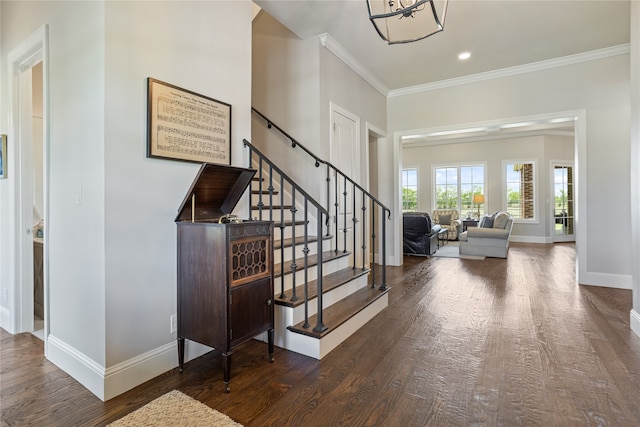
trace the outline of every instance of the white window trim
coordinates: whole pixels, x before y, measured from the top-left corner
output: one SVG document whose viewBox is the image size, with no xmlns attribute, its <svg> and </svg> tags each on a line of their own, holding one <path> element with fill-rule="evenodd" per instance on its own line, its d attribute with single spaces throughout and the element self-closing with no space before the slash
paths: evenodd
<svg viewBox="0 0 640 427">
<path fill-rule="evenodd" d="M 538 169 L 537 167 L 538 159 L 508 159 L 502 161 L 502 209 L 506 211 L 508 206 L 507 191 L 507 179 L 506 168 L 507 164 L 520 163 L 529 163 L 533 165 L 533 181 L 534 189 L 533 206 L 534 218 L 514 218 L 514 223 L 538 224 L 540 221 L 538 201 L 540 196 L 540 190 Z"/>
<path fill-rule="evenodd" d="M 466 214 L 462 212 L 461 207 L 460 184 L 461 186 L 460 177 L 460 167 L 477 166 L 483 166 L 483 177 L 485 203 L 481 209 L 481 215 L 487 213 L 486 210 L 489 202 L 488 191 L 488 167 L 486 161 L 474 161 L 470 162 L 464 162 L 452 164 L 448 164 L 432 165 L 431 175 L 432 177 L 431 188 L 430 190 L 432 194 L 431 201 L 431 206 L 436 209 L 437 200 L 436 181 L 436 169 L 445 168 L 457 168 L 457 180 L 458 192 L 457 209 L 462 219 Z"/>
<path fill-rule="evenodd" d="M 419 166 L 402 166 L 401 172 L 401 176 L 400 181 L 402 190 L 403 186 L 403 176 L 404 171 L 411 170 L 416 170 L 416 212 L 420 211 L 419 207 L 420 205 L 420 175 Z M 400 198 L 401 196 L 401 202 L 400 206 L 403 211 L 404 204 L 403 195 L 401 190 Z"/>
</svg>

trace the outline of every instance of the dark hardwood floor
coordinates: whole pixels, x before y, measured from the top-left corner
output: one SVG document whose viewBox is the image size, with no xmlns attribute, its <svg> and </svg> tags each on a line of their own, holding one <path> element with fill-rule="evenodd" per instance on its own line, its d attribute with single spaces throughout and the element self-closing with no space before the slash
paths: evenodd
<svg viewBox="0 0 640 427">
<path fill-rule="evenodd" d="M 42 357 L 43 343 L 28 333 L 14 336 L 0 331 L 0 367 L 2 426 L 93 426 L 107 424 L 175 388 L 249 426 L 640 426 L 640 340 L 629 328 L 632 291 L 576 285 L 575 280 L 575 247 L 571 244 L 542 245 L 512 244 L 508 259 L 471 260 L 406 257 L 404 266 L 388 268 L 388 282 L 391 286 L 389 307 L 321 361 L 276 348 L 275 363 L 268 363 L 266 344 L 252 341 L 234 350 L 230 395 L 223 393 L 221 358 L 213 352 L 187 364 L 182 374 L 174 370 L 104 403 Z"/>
</svg>

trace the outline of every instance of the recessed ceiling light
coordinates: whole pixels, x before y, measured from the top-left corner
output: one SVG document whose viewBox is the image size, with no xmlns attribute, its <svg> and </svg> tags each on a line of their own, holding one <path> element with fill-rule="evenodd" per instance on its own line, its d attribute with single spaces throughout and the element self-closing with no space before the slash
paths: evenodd
<svg viewBox="0 0 640 427">
<path fill-rule="evenodd" d="M 458 55 L 459 60 L 466 60 L 470 58 L 471 57 L 471 53 L 469 52 L 463 52 Z"/>
</svg>

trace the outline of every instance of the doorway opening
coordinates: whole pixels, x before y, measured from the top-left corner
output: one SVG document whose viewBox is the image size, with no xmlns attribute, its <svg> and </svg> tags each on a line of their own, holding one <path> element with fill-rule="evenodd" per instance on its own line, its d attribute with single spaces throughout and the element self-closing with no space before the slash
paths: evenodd
<svg viewBox="0 0 640 427">
<path fill-rule="evenodd" d="M 586 162 L 586 110 L 574 110 L 569 111 L 509 118 L 479 123 L 463 123 L 455 126 L 399 131 L 394 134 L 393 149 L 393 168 L 391 172 L 394 210 L 401 211 L 401 185 L 399 179 L 402 168 L 402 149 L 408 144 L 429 146 L 434 145 L 453 144 L 473 140 L 478 141 L 494 139 L 503 133 L 518 133 L 522 135 L 538 135 L 545 132 L 540 129 L 556 131 L 560 129 L 569 131 L 574 140 L 572 174 L 572 192 L 573 234 L 578 250 L 576 256 L 576 279 L 579 283 L 587 274 L 585 254 L 587 253 L 586 226 L 584 221 L 580 221 L 580 215 L 586 212 L 586 171 L 583 166 Z M 394 253 L 401 254 L 401 237 L 393 239 Z M 399 220 L 394 225 L 395 236 L 400 236 Z M 554 241 L 552 237 L 548 235 L 543 238 L 548 242 Z M 545 208 L 545 217 L 553 219 L 548 212 Z"/>
</svg>

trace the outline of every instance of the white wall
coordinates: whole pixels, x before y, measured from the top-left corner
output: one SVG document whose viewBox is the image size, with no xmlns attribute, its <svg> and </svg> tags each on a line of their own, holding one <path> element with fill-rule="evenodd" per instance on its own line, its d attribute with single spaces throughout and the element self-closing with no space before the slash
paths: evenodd
<svg viewBox="0 0 640 427">
<path fill-rule="evenodd" d="M 561 67 L 389 98 L 388 103 L 388 127 L 390 135 L 410 130 L 487 121 L 567 111 L 586 110 L 586 164 L 581 164 L 586 179 L 579 183 L 583 187 L 587 206 L 580 219 L 585 222 L 585 244 L 578 248 L 580 260 L 584 261 L 587 274 L 580 278 L 588 283 L 609 286 L 630 287 L 631 271 L 631 236 L 623 232 L 615 239 L 610 238 L 603 224 L 610 220 L 612 208 L 619 213 L 616 226 L 623 230 L 630 230 L 629 135 L 630 124 L 629 83 L 629 55 L 627 54 Z M 389 145 L 386 155 L 391 172 L 389 190 L 399 204 L 398 189 L 399 176 L 398 166 L 392 163 L 399 155 L 399 143 Z M 398 246 L 393 255 L 398 256 Z"/>
<path fill-rule="evenodd" d="M 503 208 L 503 178 L 502 169 L 504 160 L 534 160 L 536 164 L 536 200 L 535 200 L 537 223 L 514 223 L 512 240 L 542 243 L 551 241 L 549 221 L 553 221 L 547 201 L 554 197 L 550 192 L 550 160 L 574 161 L 574 137 L 551 135 L 537 135 L 539 136 L 516 137 L 451 144 L 424 146 L 403 147 L 402 152 L 403 168 L 417 168 L 419 180 L 418 187 L 418 211 L 433 212 L 433 167 L 469 164 L 473 163 L 484 164 L 486 176 L 485 197 L 486 202 L 481 208 L 481 213 L 491 213 Z"/>
<path fill-rule="evenodd" d="M 320 44 L 316 39 L 301 40 L 263 10 L 253 22 L 253 44 L 252 105 L 305 147 L 320 156 L 328 147 L 328 142 L 322 143 L 320 119 L 321 110 L 320 97 L 320 60 L 319 56 Z M 253 118 L 253 144 L 270 158 L 277 161 L 279 167 L 284 169 L 289 176 L 302 186 L 320 203 L 321 188 L 318 184 L 323 178 L 321 171 L 315 168 L 313 160 L 300 149 L 292 149 L 288 139 L 276 132 L 267 130 L 264 120 Z"/>
<path fill-rule="evenodd" d="M 50 249 L 49 287 L 50 291 L 50 330 L 53 337 L 99 365 L 105 363 L 104 325 L 104 235 L 102 223 L 104 218 L 103 182 L 104 101 L 103 4 L 95 2 L 72 3 L 60 2 L 2 2 L 2 58 L 4 72 L 7 57 L 5 55 L 45 24 L 49 24 L 50 44 L 50 110 L 53 116 L 50 125 L 50 216 L 46 231 Z M 16 174 L 3 183 L 2 206 L 16 206 L 6 188 L 15 184 Z M 87 196 L 82 206 L 75 205 L 76 190 L 81 184 Z M 9 106 L 3 96 L 2 103 L 2 126 L 8 126 Z M 3 265 L 3 287 L 20 284 L 5 282 L 10 266 Z M 2 221 L 2 236 L 11 234 L 8 221 Z M 2 77 L 3 93 L 9 88 L 6 74 Z M 5 246 L 2 252 L 14 250 Z"/>
<path fill-rule="evenodd" d="M 386 111 L 385 98 L 321 44 L 318 37 L 301 40 L 263 10 L 254 23 L 253 54 L 253 88 L 252 101 L 254 106 L 307 148 L 322 159 L 329 161 L 330 121 L 330 102 L 360 118 L 360 137 L 361 153 L 365 153 L 364 146 L 369 142 L 365 127 L 368 123 L 384 130 L 386 126 Z M 278 162 L 293 178 L 322 203 L 326 191 L 325 168 L 315 169 L 313 160 L 300 150 L 293 150 L 284 139 L 265 129 L 264 121 L 254 120 L 253 132 L 254 144 Z"/>
<path fill-rule="evenodd" d="M 632 265 L 633 273 L 633 306 L 630 316 L 631 329 L 640 337 L 640 265 L 637 261 L 640 257 L 640 128 L 640 3 L 632 0 L 630 9 L 631 31 L 630 41 L 631 45 L 631 65 L 630 69 L 631 81 L 631 135 L 630 142 L 631 146 L 630 155 L 631 215 L 632 260 L 637 260 Z"/>
<path fill-rule="evenodd" d="M 175 336 L 169 335 L 169 316 L 176 312 L 176 243 L 174 217 L 200 165 L 196 164 L 146 158 L 146 77 L 153 77 L 232 105 L 232 163 L 245 166 L 241 138 L 250 138 L 251 7 L 249 2 L 215 2 L 168 2 L 159 7 L 155 2 L 107 2 L 106 29 L 106 111 L 105 165 L 106 169 L 107 351 L 107 364 L 111 365 L 128 359 L 170 341 Z"/>
<path fill-rule="evenodd" d="M 246 166 L 246 153 L 240 141 L 250 136 L 251 44 L 251 1 L 155 2 L 2 2 L 2 55 L 42 25 L 49 24 L 50 62 L 50 220 L 48 225 L 50 248 L 50 358 L 101 398 L 108 399 L 177 365 L 176 336 L 169 331 L 169 317 L 176 312 L 176 236 L 174 220 L 178 206 L 197 172 L 198 164 L 146 158 L 147 91 L 146 77 L 153 77 L 232 105 L 232 163 Z M 6 125 L 8 110 L 3 96 L 2 125 Z M 82 205 L 76 204 L 77 189 L 82 188 Z M 2 190 L 2 206 L 9 202 Z"/>
</svg>

